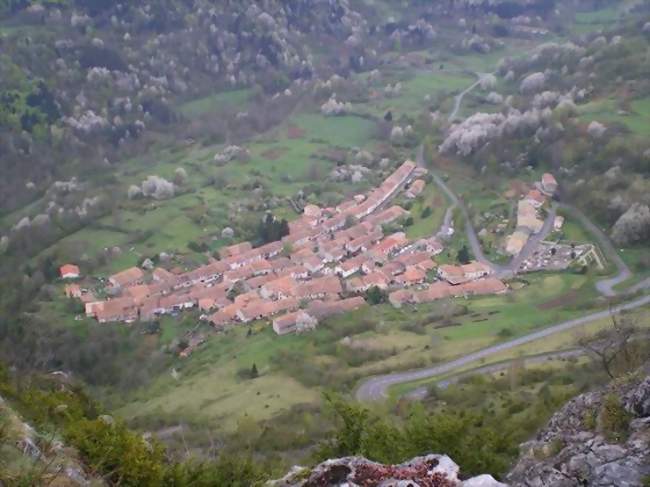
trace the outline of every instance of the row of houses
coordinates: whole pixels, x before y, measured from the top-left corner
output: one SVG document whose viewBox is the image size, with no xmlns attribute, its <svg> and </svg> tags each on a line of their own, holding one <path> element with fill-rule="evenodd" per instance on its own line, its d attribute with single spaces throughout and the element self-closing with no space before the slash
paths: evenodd
<svg viewBox="0 0 650 487">
<path fill-rule="evenodd" d="M 441 299 L 455 297 L 464 297 L 493 294 L 501 294 L 507 292 L 507 286 L 499 279 L 492 277 L 485 277 L 479 279 L 455 285 L 445 281 L 437 281 L 426 287 L 425 289 L 414 291 L 406 289 L 397 290 L 389 294 L 389 301 L 394 307 L 399 308 L 406 304 L 417 304 L 426 303 Z"/>
<path fill-rule="evenodd" d="M 545 173 L 542 177 L 541 182 L 537 182 L 534 189 L 532 189 L 518 202 L 517 213 L 517 222 L 515 231 L 507 237 L 505 244 L 505 249 L 508 254 L 513 255 L 518 255 L 526 244 L 531 235 L 539 232 L 543 228 L 544 222 L 539 213 L 540 208 L 546 203 L 548 197 L 552 197 L 557 190 L 557 182 L 551 173 Z"/>
</svg>

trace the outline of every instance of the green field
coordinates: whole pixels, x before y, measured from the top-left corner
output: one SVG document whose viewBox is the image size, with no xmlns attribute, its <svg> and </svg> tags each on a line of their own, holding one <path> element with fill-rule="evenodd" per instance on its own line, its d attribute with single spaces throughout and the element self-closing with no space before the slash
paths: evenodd
<svg viewBox="0 0 650 487">
<path fill-rule="evenodd" d="M 181 377 L 178 381 L 167 375 L 158 378 L 150 385 L 130 396 L 110 399 L 110 403 L 121 404 L 118 413 L 129 420 L 150 420 L 177 417 L 179 421 L 204 422 L 217 430 L 232 431 L 242 416 L 247 415 L 257 420 L 270 419 L 296 405 L 317 403 L 324 388 L 335 387 L 350 392 L 358 380 L 369 375 L 423 366 L 460 355 L 505 340 L 504 329 L 508 330 L 507 339 L 528 333 L 532 330 L 584 313 L 587 308 L 578 304 L 593 299 L 594 293 L 589 278 L 579 274 L 527 276 L 528 285 L 507 295 L 455 300 L 456 305 L 468 306 L 465 313 L 450 319 L 451 326 L 437 328 L 451 303 L 439 302 L 396 310 L 388 305 L 375 306 L 333 319 L 313 333 L 296 336 L 277 337 L 267 325 L 261 323 L 254 326 L 255 333 L 249 337 L 245 326 L 234 327 L 224 334 L 211 336 L 206 344 L 189 359 L 178 359 L 176 367 Z M 570 292 L 578 297 L 575 303 L 557 308 L 543 309 L 537 307 Z M 253 380 L 238 379 L 237 370 L 250 368 L 254 363 L 260 372 L 260 377 Z M 174 334 L 174 323 L 165 322 L 161 340 L 168 342 Z M 298 351 L 304 363 L 278 364 L 281 356 L 292 357 Z M 313 368 L 314 380 L 322 380 L 319 386 L 304 383 L 305 373 Z M 357 362 L 359 353 L 366 358 Z"/>
<path fill-rule="evenodd" d="M 580 118 L 587 124 L 594 120 L 602 123 L 606 125 L 615 123 L 624 125 L 634 134 L 642 136 L 647 135 L 650 125 L 650 98 L 637 99 L 632 101 L 629 112 L 617 107 L 617 101 L 612 98 L 606 98 L 593 101 L 579 107 Z"/>
<path fill-rule="evenodd" d="M 182 104 L 180 108 L 181 113 L 190 118 L 196 117 L 206 113 L 212 112 L 226 108 L 236 108 L 246 106 L 252 93 L 250 89 L 240 89 L 238 90 L 228 91 L 214 94 L 203 98 L 192 100 Z"/>
</svg>

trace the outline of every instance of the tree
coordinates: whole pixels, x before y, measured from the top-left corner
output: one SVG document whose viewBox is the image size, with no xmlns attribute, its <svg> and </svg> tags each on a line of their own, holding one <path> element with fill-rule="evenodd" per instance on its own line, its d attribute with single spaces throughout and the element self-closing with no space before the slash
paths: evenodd
<svg viewBox="0 0 650 487">
<path fill-rule="evenodd" d="M 260 376 L 259 375 L 257 367 L 255 363 L 254 362 L 251 368 L 250 375 L 250 376 L 253 380 L 254 379 Z"/>
<path fill-rule="evenodd" d="M 608 376 L 613 379 L 615 376 L 615 362 L 620 359 L 624 361 L 625 368 L 630 367 L 632 360 L 629 343 L 636 331 L 636 326 L 626 318 L 620 318 L 610 310 L 611 326 L 598 331 L 593 337 L 581 337 L 578 341 L 579 346 L 587 352 L 596 362 L 600 364 Z"/>
<path fill-rule="evenodd" d="M 470 262 L 470 258 L 469 251 L 466 245 L 463 245 L 459 250 L 457 254 L 457 260 L 462 264 L 466 264 Z"/>
<path fill-rule="evenodd" d="M 369 303 L 374 305 L 384 303 L 387 299 L 387 292 L 381 289 L 377 286 L 372 286 L 366 293 L 366 299 Z"/>
</svg>

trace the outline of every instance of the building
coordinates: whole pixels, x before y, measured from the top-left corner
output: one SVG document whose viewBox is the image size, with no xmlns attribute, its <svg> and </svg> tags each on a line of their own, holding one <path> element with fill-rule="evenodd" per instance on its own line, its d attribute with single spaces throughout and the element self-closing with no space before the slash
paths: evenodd
<svg viewBox="0 0 650 487">
<path fill-rule="evenodd" d="M 283 315 L 274 319 L 272 326 L 276 334 L 283 335 L 296 332 L 297 333 L 312 330 L 317 326 L 318 320 L 303 310 L 293 312 Z"/>
<path fill-rule="evenodd" d="M 460 266 L 450 265 L 445 264 L 438 267 L 438 274 L 440 278 L 445 280 L 451 284 L 454 285 L 460 284 L 465 282 L 468 280 L 463 270 Z"/>
<path fill-rule="evenodd" d="M 466 278 L 470 280 L 475 280 L 489 275 L 493 272 L 490 266 L 479 262 L 474 261 L 467 264 L 462 265 L 461 268 Z"/>
<path fill-rule="evenodd" d="M 71 264 L 65 264 L 59 268 L 60 274 L 61 279 L 76 279 L 80 277 L 80 270 L 78 266 Z"/>
<path fill-rule="evenodd" d="M 260 295 L 265 299 L 283 299 L 294 296 L 299 283 L 292 277 L 286 275 L 284 276 L 264 284 L 260 290 Z"/>
<path fill-rule="evenodd" d="M 534 189 L 529 191 L 525 197 L 524 200 L 529 203 L 535 208 L 539 208 L 544 205 L 546 199 L 544 195 L 538 189 Z"/>
<path fill-rule="evenodd" d="M 527 228 L 522 228 L 515 231 L 514 233 L 507 237 L 506 242 L 505 249 L 508 254 L 513 256 L 518 255 L 526 244 L 529 238 L 530 232 Z"/>
<path fill-rule="evenodd" d="M 557 190 L 558 184 L 554 176 L 549 173 L 545 173 L 542 177 L 541 187 L 542 191 L 548 195 L 552 196 Z"/>
<path fill-rule="evenodd" d="M 406 197 L 412 199 L 416 198 L 420 194 L 421 194 L 424 189 L 426 184 L 424 180 L 420 179 L 417 179 L 410 185 L 405 194 Z"/>
<path fill-rule="evenodd" d="M 112 287 L 117 288 L 123 288 L 139 284 L 143 282 L 145 276 L 143 271 L 137 267 L 132 267 L 130 268 L 115 274 L 109 277 L 109 282 Z"/>
<path fill-rule="evenodd" d="M 250 251 L 253 248 L 251 243 L 246 241 L 226 247 L 220 249 L 219 254 L 222 259 L 227 259 L 238 256 L 245 253 Z"/>
<path fill-rule="evenodd" d="M 395 281 L 399 284 L 406 287 L 421 284 L 425 282 L 426 278 L 426 273 L 422 270 L 414 266 L 410 266 L 412 267 L 408 267 L 404 273 L 395 277 Z"/>
<path fill-rule="evenodd" d="M 363 297 L 354 297 L 346 299 L 331 301 L 327 301 L 315 300 L 308 304 L 306 311 L 312 316 L 320 320 L 322 320 L 335 315 L 356 310 L 366 305 L 366 303 Z"/>
<path fill-rule="evenodd" d="M 396 308 L 401 308 L 404 304 L 408 304 L 413 302 L 413 292 L 404 289 L 400 289 L 389 294 L 388 301 Z"/>
</svg>

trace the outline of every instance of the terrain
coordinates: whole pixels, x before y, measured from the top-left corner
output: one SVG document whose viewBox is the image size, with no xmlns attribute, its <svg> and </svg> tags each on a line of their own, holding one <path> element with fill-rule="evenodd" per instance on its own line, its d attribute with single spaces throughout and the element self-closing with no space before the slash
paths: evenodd
<svg viewBox="0 0 650 487">
<path fill-rule="evenodd" d="M 406 422 L 405 402 L 436 412 L 435 385 L 483 374 L 492 377 L 530 359 L 529 368 L 551 373 L 552 398 L 540 409 L 531 391 L 512 385 L 511 400 L 522 408 L 522 428 L 505 439 L 497 461 L 470 459 L 439 450 L 401 452 L 399 458 L 380 458 L 384 452 L 372 449 L 371 460 L 398 463 L 421 453 L 445 453 L 474 474 L 489 473 L 502 480 L 517 456 L 511 444 L 525 441 L 573 394 L 587 391 L 587 384 L 554 388 L 563 373 L 577 383 L 591 354 L 572 354 L 582 339 L 611 329 L 612 314 L 634 323 L 637 340 L 646 340 L 650 319 L 647 290 L 650 282 L 649 97 L 650 5 L 646 2 L 450 2 L 441 4 L 350 1 L 188 2 L 0 1 L 0 89 L 0 185 L 0 353 L 18 382 L 22 373 L 60 371 L 79 381 L 110 415 L 164 442 L 171 457 L 214 458 L 218 452 L 243 452 L 265 462 L 278 477 L 289 463 L 327 459 L 322 449 L 340 424 L 324 394 L 359 400 L 383 421 Z M 331 209 L 376 187 L 408 158 L 428 172 L 423 192 L 411 200 L 402 191 L 392 201 L 409 211 L 409 217 L 384 227 L 384 234 L 401 231 L 412 241 L 436 236 L 445 249 L 433 258 L 437 265 L 457 265 L 473 259 L 490 267 L 509 287 L 505 294 L 457 297 L 393 306 L 388 294 L 360 293 L 372 306 L 325 319 L 312 332 L 277 336 L 266 319 L 214 328 L 198 308 L 128 323 L 100 323 L 85 314 L 80 301 L 65 296 L 69 282 L 59 276 L 59 266 L 75 263 L 83 275 L 75 282 L 107 299 L 107 279 L 126 268 L 153 265 L 182 275 L 214 261 L 222 250 L 241 242 L 267 243 L 265 220 L 296 222 L 309 204 Z M 517 206 L 548 172 L 556 177 L 559 190 L 538 209 L 543 226 L 514 256 L 506 251 L 508 238 L 519 230 Z M 544 241 L 556 252 L 592 249 L 602 266 L 573 257 L 565 268 L 529 268 L 544 262 Z M 479 411 L 498 425 L 499 404 L 494 413 Z M 365 453 L 339 450 L 329 456 Z M 441 280 L 434 271 L 424 284 Z"/>
</svg>

